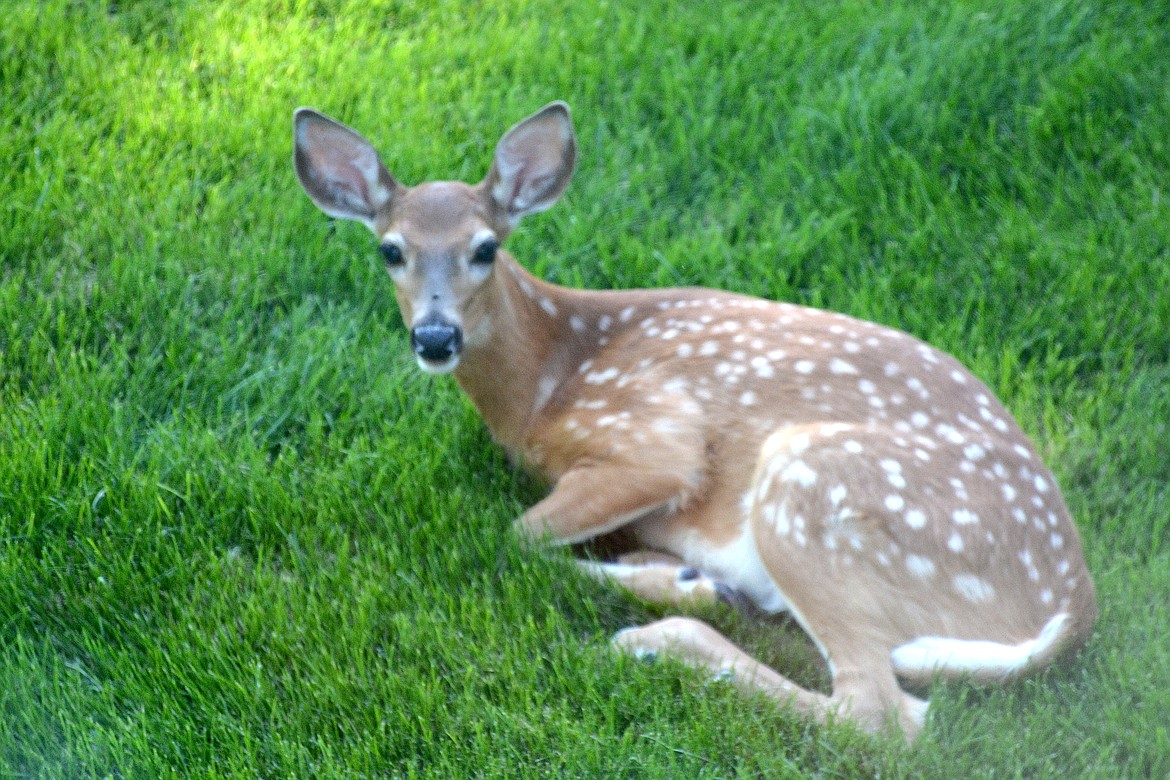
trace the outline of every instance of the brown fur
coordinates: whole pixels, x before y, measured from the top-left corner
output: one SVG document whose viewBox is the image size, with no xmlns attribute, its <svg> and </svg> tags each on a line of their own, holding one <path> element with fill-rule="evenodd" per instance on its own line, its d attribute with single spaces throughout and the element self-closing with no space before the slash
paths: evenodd
<svg viewBox="0 0 1170 780">
<path fill-rule="evenodd" d="M 595 292 L 566 289 L 536 279 L 500 249 L 490 266 L 474 260 L 486 242 L 504 240 L 522 216 L 551 207 L 568 184 L 577 150 L 566 106 L 551 104 L 505 133 L 483 183 L 432 182 L 408 189 L 392 178 L 371 146 L 352 130 L 308 109 L 297 113 L 297 173 L 308 194 L 329 214 L 361 221 L 403 253 L 390 271 L 408 328 L 430 318 L 464 337 L 441 361 L 418 354 L 424 370 L 451 371 L 503 448 L 554 484 L 551 493 L 516 520 L 517 533 L 559 544 L 583 542 L 618 531 L 654 552 L 587 569 L 657 601 L 681 603 L 738 588 L 765 610 L 789 609 L 826 655 L 834 677 L 832 695 L 803 690 L 697 621 L 675 618 L 619 633 L 614 643 L 633 652 L 673 652 L 714 673 L 733 672 L 738 685 L 782 698 L 815 718 L 843 713 L 867 728 L 898 728 L 910 737 L 922 726 L 926 704 L 902 691 L 895 674 L 920 685 L 939 673 L 992 681 L 1032 671 L 1085 640 L 1096 616 L 1095 595 L 1073 523 L 1054 479 L 1021 429 L 983 383 L 952 358 L 903 333 L 841 315 L 704 289 Z"/>
</svg>

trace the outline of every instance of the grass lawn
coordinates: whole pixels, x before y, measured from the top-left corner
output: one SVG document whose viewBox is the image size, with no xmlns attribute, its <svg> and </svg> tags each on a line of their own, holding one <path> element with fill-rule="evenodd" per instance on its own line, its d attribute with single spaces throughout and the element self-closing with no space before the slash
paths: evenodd
<svg viewBox="0 0 1170 780">
<path fill-rule="evenodd" d="M 0 778 L 627 777 L 1170 777 L 1170 6 L 1165 2 L 736 2 L 288 0 L 281 2 L 10 0 L 0 26 Z M 543 488 L 508 466 L 451 380 L 418 372 L 371 236 L 359 226 L 327 221 L 297 187 L 291 164 L 291 109 L 310 104 L 366 132 L 401 180 L 482 177 L 499 134 L 555 97 L 572 104 L 582 153 L 575 181 L 557 209 L 527 220 L 508 246 L 530 268 L 558 283 L 603 288 L 699 284 L 831 308 L 905 329 L 961 357 L 1002 396 L 1053 466 L 1078 521 L 1098 588 L 1102 616 L 1085 652 L 1062 667 L 1002 690 L 939 684 L 926 733 L 911 747 L 801 720 L 766 700 L 741 696 L 670 661 L 646 665 L 610 653 L 609 634 L 662 613 L 577 574 L 566 553 L 526 553 L 507 530 Z M 702 615 L 766 660 L 816 686 L 826 677 L 810 645 L 784 622 L 757 623 L 717 610 Z"/>
</svg>

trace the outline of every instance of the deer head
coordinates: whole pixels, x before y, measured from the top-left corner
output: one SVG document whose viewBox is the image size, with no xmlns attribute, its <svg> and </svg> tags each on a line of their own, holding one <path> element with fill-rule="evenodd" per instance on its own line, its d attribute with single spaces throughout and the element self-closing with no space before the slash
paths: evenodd
<svg viewBox="0 0 1170 780">
<path fill-rule="evenodd" d="M 488 175 L 478 185 L 440 181 L 405 187 L 388 170 L 371 144 L 358 132 L 308 107 L 294 113 L 295 169 L 301 185 L 315 204 L 330 216 L 362 222 L 375 234 L 411 337 L 411 345 L 420 368 L 431 373 L 449 373 L 457 367 L 465 345 L 487 337 L 494 263 L 501 244 L 524 216 L 551 208 L 566 190 L 576 160 L 576 144 L 568 107 L 562 102 L 553 102 L 516 124 L 499 139 Z"/>
</svg>

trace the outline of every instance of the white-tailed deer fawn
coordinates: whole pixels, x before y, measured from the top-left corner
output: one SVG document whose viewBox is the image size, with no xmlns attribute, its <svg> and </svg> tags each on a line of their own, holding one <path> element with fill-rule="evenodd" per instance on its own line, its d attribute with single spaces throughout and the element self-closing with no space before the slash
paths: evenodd
<svg viewBox="0 0 1170 780">
<path fill-rule="evenodd" d="M 515 521 L 519 533 L 561 544 L 581 542 L 623 528 L 647 550 L 612 562 L 582 564 L 647 598 L 676 603 L 735 590 L 766 612 L 790 611 L 829 662 L 832 695 L 807 690 L 754 660 L 702 621 L 675 617 L 617 633 L 615 644 L 634 653 L 668 652 L 822 719 L 836 713 L 874 731 L 896 725 L 910 738 L 922 727 L 927 705 L 899 685 L 926 686 L 937 676 L 997 681 L 1032 672 L 1085 641 L 1096 615 L 1095 593 L 1073 523 L 1055 481 L 1024 433 L 987 387 L 953 358 L 897 330 L 834 313 L 704 289 L 659 289 L 603 292 L 566 289 L 535 278 L 499 247 L 523 216 L 550 208 L 566 189 L 575 163 L 576 143 L 567 106 L 557 101 L 517 124 L 499 140 L 488 176 L 476 186 L 450 181 L 401 186 L 362 135 L 308 108 L 295 113 L 295 168 L 305 192 L 326 214 L 367 224 L 380 244 L 418 363 L 425 372 L 453 374 L 503 448 L 555 484 L 550 494 Z"/>
</svg>

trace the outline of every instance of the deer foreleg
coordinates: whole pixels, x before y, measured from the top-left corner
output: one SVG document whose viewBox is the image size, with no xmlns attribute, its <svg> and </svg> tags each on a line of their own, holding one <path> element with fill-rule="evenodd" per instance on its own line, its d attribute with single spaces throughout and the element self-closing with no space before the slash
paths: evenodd
<svg viewBox="0 0 1170 780">
<path fill-rule="evenodd" d="M 641 470 L 624 465 L 592 465 L 573 468 L 561 477 L 551 494 L 524 513 L 514 524 L 515 530 L 525 538 L 547 541 L 557 545 L 575 544 L 610 532 L 650 513 L 679 503 L 692 487 L 684 477 L 666 470 Z"/>
<path fill-rule="evenodd" d="M 647 561 L 645 553 L 637 553 L 621 557 L 615 562 L 601 562 L 589 560 L 578 560 L 580 567 L 593 576 L 618 585 L 642 599 L 656 604 L 673 605 L 724 602 L 735 604 L 743 598 L 728 586 L 715 580 L 693 567 L 686 566 L 680 559 L 665 555 L 660 557 L 655 555 Z"/>
</svg>

